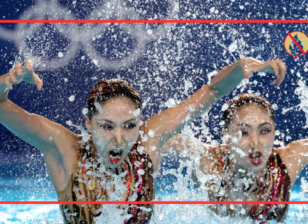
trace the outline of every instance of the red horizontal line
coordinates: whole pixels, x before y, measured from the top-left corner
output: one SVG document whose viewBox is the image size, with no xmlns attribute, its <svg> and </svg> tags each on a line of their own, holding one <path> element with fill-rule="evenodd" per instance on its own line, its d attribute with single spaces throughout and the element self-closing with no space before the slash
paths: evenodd
<svg viewBox="0 0 308 224">
<path fill-rule="evenodd" d="M 308 23 L 308 20 L 0 20 L 0 23 Z"/>
<path fill-rule="evenodd" d="M 308 204 L 308 201 L 255 201 L 0 201 L 0 204 L 53 204 Z"/>
</svg>

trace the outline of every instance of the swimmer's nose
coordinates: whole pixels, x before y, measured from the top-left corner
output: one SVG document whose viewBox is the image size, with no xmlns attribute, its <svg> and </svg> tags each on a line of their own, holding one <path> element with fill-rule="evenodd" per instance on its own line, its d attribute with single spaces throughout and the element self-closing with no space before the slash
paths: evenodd
<svg viewBox="0 0 308 224">
<path fill-rule="evenodd" d="M 250 137 L 251 146 L 250 144 L 251 148 L 255 148 L 255 149 L 260 147 L 261 144 L 260 143 L 259 138 L 257 134 L 251 134 L 251 139 Z"/>
<path fill-rule="evenodd" d="M 122 131 L 120 129 L 116 129 L 118 130 L 115 130 L 115 144 L 119 146 L 121 146 L 123 143 L 122 135 Z"/>
</svg>

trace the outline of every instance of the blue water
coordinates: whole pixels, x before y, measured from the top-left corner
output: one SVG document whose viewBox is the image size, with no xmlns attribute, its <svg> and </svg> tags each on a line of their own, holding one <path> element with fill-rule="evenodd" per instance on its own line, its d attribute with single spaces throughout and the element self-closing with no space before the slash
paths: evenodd
<svg viewBox="0 0 308 224">
<path fill-rule="evenodd" d="M 55 192 L 49 179 L 42 179 L 26 178 L 22 179 L 4 178 L 0 178 L 0 201 L 57 201 L 57 197 Z M 0 224 L 35 223 L 63 223 L 61 214 L 58 205 L 0 205 Z M 213 214 L 207 209 L 205 205 L 168 205 L 168 207 L 164 207 L 165 214 L 163 215 L 157 212 L 154 214 L 153 223 L 227 223 L 239 223 L 240 220 L 226 219 L 217 217 Z M 306 217 L 308 213 L 308 205 L 291 205 L 289 211 L 287 221 L 286 223 L 307 223 L 305 216 Z M 156 199 L 161 200 L 170 200 L 171 197 L 174 200 L 197 200 L 199 199 L 190 196 L 186 196 L 180 192 L 162 189 L 161 189 L 157 191 Z M 302 195 L 298 186 L 292 187 L 291 201 L 300 201 L 307 200 Z M 207 220 L 200 220 L 200 218 L 206 211 L 209 215 Z M 249 220 L 242 220 L 243 224 L 249 222 Z M 156 210 L 159 210 L 160 205 L 156 206 Z M 183 214 L 187 211 L 187 215 Z M 173 217 L 175 213 L 177 217 Z M 157 220 L 161 220 L 161 222 L 157 222 Z"/>
</svg>

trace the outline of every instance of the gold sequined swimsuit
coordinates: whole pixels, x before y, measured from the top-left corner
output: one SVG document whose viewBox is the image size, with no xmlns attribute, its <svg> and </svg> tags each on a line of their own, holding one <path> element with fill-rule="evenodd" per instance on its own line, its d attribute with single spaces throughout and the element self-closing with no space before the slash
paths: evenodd
<svg viewBox="0 0 308 224">
<path fill-rule="evenodd" d="M 262 185 L 256 194 L 263 196 L 261 201 L 290 201 L 290 196 L 291 182 L 288 174 L 287 169 L 280 157 L 279 153 L 273 153 L 270 157 L 267 164 L 267 168 L 268 168 L 264 183 Z M 227 177 L 230 170 L 230 166 L 231 161 L 229 161 L 227 152 L 222 153 L 218 147 L 212 150 L 211 155 L 213 159 L 213 162 L 210 170 L 212 175 L 218 176 L 207 183 L 208 188 L 216 192 L 219 192 L 221 188 L 225 187 L 228 178 Z M 250 217 L 258 223 L 264 223 L 268 220 L 275 220 L 279 222 L 283 221 L 286 217 L 288 209 L 288 205 L 264 205 L 255 205 L 250 212 Z M 218 198 L 218 200 L 223 201 L 228 200 L 223 196 Z M 217 181 L 219 178 L 221 182 Z"/>
<path fill-rule="evenodd" d="M 93 158 L 91 150 L 92 142 L 91 140 L 81 147 L 77 160 L 77 169 L 72 173 L 70 182 L 68 187 L 71 189 L 71 194 L 66 195 L 66 201 L 108 201 L 112 192 L 114 192 L 116 187 L 113 181 L 112 175 L 107 171 L 103 169 L 104 167 Z M 124 161 L 116 170 L 116 175 L 119 175 L 125 187 L 124 193 L 122 196 L 122 201 L 129 201 L 133 194 L 135 201 L 152 201 L 155 197 L 155 193 L 152 162 L 149 156 L 145 153 L 139 153 L 137 149 L 138 145 L 134 145 L 130 152 Z M 99 216 L 103 205 L 89 205 L 91 204 L 77 205 L 75 204 L 71 206 L 65 205 L 59 205 L 66 223 L 75 224 L 91 224 L 96 223 L 93 218 Z M 132 215 L 131 217 L 123 222 L 126 224 L 144 224 L 149 223 L 153 210 L 153 205 L 130 205 L 126 213 Z"/>
</svg>

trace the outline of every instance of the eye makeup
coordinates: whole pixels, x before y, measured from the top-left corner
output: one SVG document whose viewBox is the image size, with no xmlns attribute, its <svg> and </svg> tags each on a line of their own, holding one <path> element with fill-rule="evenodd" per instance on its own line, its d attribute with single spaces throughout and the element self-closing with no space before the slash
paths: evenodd
<svg viewBox="0 0 308 224">
<path fill-rule="evenodd" d="M 129 129 L 127 130 L 135 128 L 137 125 L 136 123 L 130 123 L 123 125 L 124 130 L 125 129 Z"/>
<path fill-rule="evenodd" d="M 268 123 L 266 124 L 261 125 L 260 129 L 260 133 L 263 134 L 267 134 L 271 132 L 272 130 L 272 125 Z"/>
<path fill-rule="evenodd" d="M 114 126 L 108 122 L 98 122 L 99 127 L 106 130 L 113 130 L 114 128 Z"/>
<path fill-rule="evenodd" d="M 249 134 L 253 128 L 249 124 L 241 123 L 236 125 L 235 130 L 236 132 L 240 131 L 242 132 L 242 136 L 245 136 Z M 258 132 L 261 134 L 267 134 L 271 132 L 273 128 L 271 123 L 267 122 L 263 123 L 258 126 Z"/>
<path fill-rule="evenodd" d="M 117 125 L 113 122 L 106 119 L 101 120 L 101 119 L 97 121 L 98 126 L 103 129 L 108 130 L 113 130 L 117 128 Z M 136 127 L 138 122 L 138 120 L 134 118 L 129 120 L 128 120 L 124 122 L 123 123 L 121 126 L 124 130 L 130 130 Z"/>
</svg>

